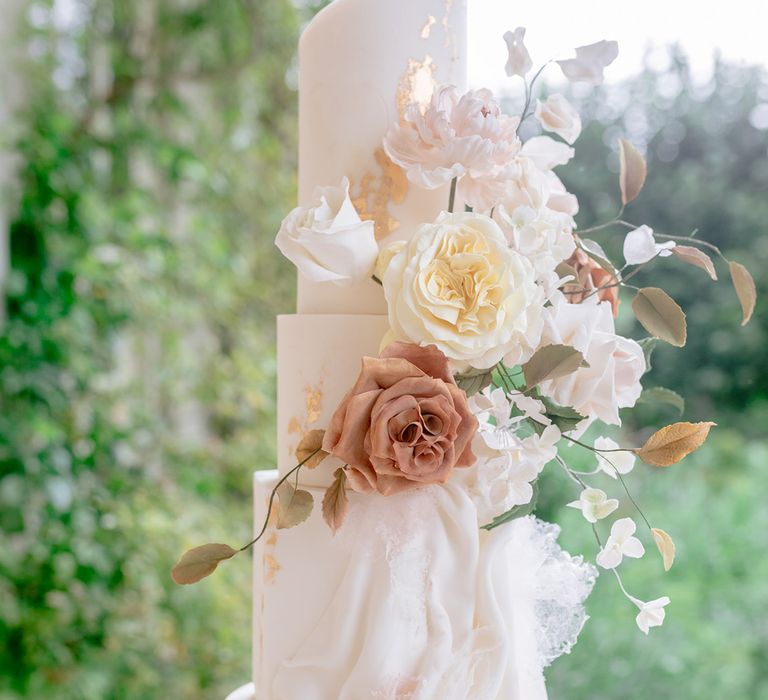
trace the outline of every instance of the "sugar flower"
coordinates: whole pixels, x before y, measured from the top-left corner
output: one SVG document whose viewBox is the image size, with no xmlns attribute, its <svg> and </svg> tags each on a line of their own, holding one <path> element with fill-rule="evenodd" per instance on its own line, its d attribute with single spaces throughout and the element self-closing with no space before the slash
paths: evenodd
<svg viewBox="0 0 768 700">
<path fill-rule="evenodd" d="M 581 132 L 582 124 L 579 113 L 562 94 L 552 94 L 543 102 L 538 100 L 534 115 L 544 129 L 560 136 L 569 144 L 573 144 Z"/>
<path fill-rule="evenodd" d="M 597 453 L 598 467 L 604 472 L 616 480 L 618 474 L 624 475 L 630 473 L 635 465 L 635 457 L 632 452 L 623 450 L 624 451 L 610 452 L 605 455 Z M 600 450 L 614 450 L 620 447 L 613 439 L 606 437 L 598 437 L 594 442 L 595 449 Z"/>
<path fill-rule="evenodd" d="M 502 231 L 491 218 L 478 214 L 468 213 L 453 214 L 443 213 L 435 223 L 422 226 L 404 248 L 392 258 L 383 279 L 384 292 L 387 300 L 390 326 L 398 339 L 422 345 L 433 344 L 451 360 L 482 369 L 491 368 L 506 355 L 513 354 L 516 364 L 529 358 L 538 344 L 543 324 L 544 291 L 536 284 L 535 270 L 527 259 L 509 248 Z"/>
<path fill-rule="evenodd" d="M 524 77 L 531 69 L 533 64 L 529 53 L 524 44 L 524 40 L 526 29 L 522 27 L 518 27 L 513 31 L 508 31 L 503 35 L 508 48 L 509 57 L 505 68 L 508 76 L 516 76 Z"/>
<path fill-rule="evenodd" d="M 674 241 L 670 241 L 660 244 L 656 243 L 652 229 L 646 225 L 642 225 L 628 233 L 625 238 L 623 248 L 623 252 L 627 265 L 634 265 L 642 264 L 649 261 L 658 255 L 661 257 L 666 257 L 672 254 L 671 250 L 676 245 Z"/>
<path fill-rule="evenodd" d="M 642 542 L 634 536 L 636 529 L 636 523 L 630 518 L 622 518 L 613 523 L 610 536 L 596 558 L 597 564 L 606 569 L 613 569 L 620 565 L 624 556 L 632 558 L 641 558 L 645 552 Z"/>
<path fill-rule="evenodd" d="M 665 606 L 669 605 L 671 601 L 669 597 L 665 596 L 649 602 L 644 602 L 632 597 L 629 599 L 641 610 L 636 617 L 636 622 L 640 630 L 648 636 L 650 628 L 661 626 L 665 619 Z"/>
<path fill-rule="evenodd" d="M 392 124 L 384 139 L 384 149 L 392 161 L 403 168 L 411 182 L 426 189 L 435 189 L 445 185 L 455 178 L 460 178 L 458 195 L 468 204 L 480 210 L 488 210 L 493 205 L 501 184 L 516 168 L 515 158 L 522 146 L 517 134 L 518 118 L 505 115 L 489 90 L 470 91 L 460 97 L 455 87 L 447 86 L 436 91 L 426 110 L 415 104 L 408 108 L 403 122 Z"/>
<path fill-rule="evenodd" d="M 608 516 L 618 508 L 620 502 L 616 499 L 609 499 L 604 491 L 594 488 L 586 488 L 581 492 L 579 500 L 569 503 L 568 507 L 576 508 L 581 510 L 584 517 L 589 523 L 594 523 Z"/>
<path fill-rule="evenodd" d="M 603 40 L 596 43 L 576 48 L 576 58 L 557 61 L 567 79 L 573 82 L 584 82 L 596 85 L 601 84 L 604 79 L 603 70 L 614 61 L 618 55 L 618 45 L 616 41 L 609 41 Z"/>
<path fill-rule="evenodd" d="M 275 242 L 282 253 L 295 264 L 303 276 L 312 281 L 346 284 L 369 277 L 372 273 L 379 253 L 372 221 L 362 221 L 349 196 L 349 180 L 344 178 L 339 187 L 317 188 L 310 207 L 297 207 L 283 221 Z"/>
<path fill-rule="evenodd" d="M 582 249 L 578 248 L 573 253 L 566 263 L 576 271 L 576 279 L 565 286 L 564 291 L 567 301 L 571 303 L 580 303 L 593 294 L 601 301 L 607 301 L 611 306 L 614 317 L 618 316 L 619 300 L 619 286 L 616 279 L 612 273 L 605 269 Z"/>
</svg>

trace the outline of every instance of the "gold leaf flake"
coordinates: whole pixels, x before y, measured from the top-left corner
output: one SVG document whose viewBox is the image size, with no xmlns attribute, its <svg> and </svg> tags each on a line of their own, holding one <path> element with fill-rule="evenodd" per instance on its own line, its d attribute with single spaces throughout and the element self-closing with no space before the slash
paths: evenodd
<svg viewBox="0 0 768 700">
<path fill-rule="evenodd" d="M 273 555 L 266 554 L 264 557 L 264 566 L 265 570 L 264 577 L 265 584 L 270 584 L 274 583 L 278 572 L 280 571 L 281 567 Z"/>
<path fill-rule="evenodd" d="M 374 221 L 375 227 L 376 239 L 382 239 L 388 236 L 400 226 L 400 222 L 392 216 L 389 210 L 390 204 L 400 204 L 404 201 L 409 189 L 409 183 L 402 169 L 391 161 L 383 150 L 378 148 L 373 155 L 380 169 L 380 175 L 375 175 L 370 172 L 364 174 L 353 192 L 353 203 L 362 219 Z"/>
<path fill-rule="evenodd" d="M 290 419 L 287 429 L 289 434 L 297 434 L 301 432 L 301 425 L 299 420 L 295 417 Z"/>
<path fill-rule="evenodd" d="M 433 60 L 432 56 L 427 54 L 422 61 L 409 59 L 407 68 L 401 77 L 398 86 L 396 97 L 398 113 L 402 120 L 409 105 L 414 102 L 423 105 L 429 104 L 437 84 L 435 74 L 437 67 Z"/>
<path fill-rule="evenodd" d="M 429 15 L 425 24 L 421 31 L 420 37 L 424 39 L 428 39 L 430 35 L 432 27 L 436 24 L 436 20 L 434 16 Z"/>
<path fill-rule="evenodd" d="M 305 387 L 305 393 L 306 419 L 308 426 L 318 421 L 321 415 L 322 393 L 321 387 L 320 385 L 316 387 L 309 386 Z"/>
</svg>

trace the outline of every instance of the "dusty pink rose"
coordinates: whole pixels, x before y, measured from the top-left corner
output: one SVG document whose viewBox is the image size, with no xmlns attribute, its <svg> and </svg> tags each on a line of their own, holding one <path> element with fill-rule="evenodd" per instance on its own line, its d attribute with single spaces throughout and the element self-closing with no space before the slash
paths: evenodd
<svg viewBox="0 0 768 700">
<path fill-rule="evenodd" d="M 579 303 L 598 288 L 597 296 L 600 301 L 606 301 L 610 303 L 614 319 L 618 314 L 619 302 L 618 286 L 606 287 L 615 282 L 613 275 L 602 267 L 581 249 L 576 249 L 575 253 L 565 262 L 576 270 L 577 280 L 566 284 L 564 290 L 567 300 L 571 303 Z M 607 288 L 600 289 L 603 285 Z"/>
<path fill-rule="evenodd" d="M 450 372 L 446 357 L 435 347 L 396 342 L 388 346 L 378 358 L 366 357 L 356 384 L 343 400 L 332 417 L 322 446 L 326 451 L 347 463 L 347 474 L 352 487 L 359 492 L 377 491 L 384 496 L 430 484 L 447 482 L 455 467 L 467 467 L 474 463 L 475 457 L 471 450 L 471 442 L 477 428 L 477 421 L 469 409 L 466 395 L 457 386 Z"/>
<path fill-rule="evenodd" d="M 408 178 L 418 186 L 432 190 L 445 185 L 455 177 L 460 178 L 458 194 L 466 203 L 480 210 L 486 210 L 495 204 L 500 181 L 517 173 L 515 157 L 522 147 L 517 134 L 518 118 L 505 115 L 489 90 L 470 91 L 460 97 L 455 87 L 449 86 L 437 90 L 425 111 L 417 103 L 408 108 L 404 121 L 393 125 L 385 136 L 384 147 L 389 157 L 406 171 Z"/>
</svg>

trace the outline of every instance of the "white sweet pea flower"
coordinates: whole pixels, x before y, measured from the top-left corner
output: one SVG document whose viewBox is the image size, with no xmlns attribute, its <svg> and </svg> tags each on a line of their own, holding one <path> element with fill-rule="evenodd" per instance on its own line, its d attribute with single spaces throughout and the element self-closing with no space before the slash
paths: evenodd
<svg viewBox="0 0 768 700">
<path fill-rule="evenodd" d="M 581 493 L 579 500 L 569 503 L 568 507 L 576 508 L 581 510 L 584 517 L 589 523 L 594 523 L 608 516 L 618 508 L 620 502 L 616 499 L 608 499 L 606 493 L 600 489 L 590 488 L 585 488 Z"/>
<path fill-rule="evenodd" d="M 524 44 L 524 37 L 527 30 L 523 27 L 519 27 L 512 31 L 505 32 L 504 39 L 508 47 L 509 57 L 506 66 L 506 72 L 509 77 L 516 75 L 523 78 L 531 69 L 533 64 L 528 51 Z"/>
<path fill-rule="evenodd" d="M 520 152 L 520 156 L 530 159 L 539 170 L 544 172 L 549 171 L 558 166 L 567 164 L 573 157 L 575 153 L 574 149 L 563 143 L 555 140 L 547 136 L 536 136 L 529 139 L 524 143 Z"/>
<path fill-rule="evenodd" d="M 316 189 L 311 207 L 296 207 L 283 221 L 275 242 L 280 251 L 292 262 L 307 279 L 318 282 L 332 282 L 345 285 L 371 276 L 379 253 L 372 221 L 362 221 L 349 196 L 349 180 L 345 177 L 339 187 L 326 187 Z"/>
<path fill-rule="evenodd" d="M 510 398 L 511 402 L 524 416 L 544 425 L 549 426 L 552 422 L 545 414 L 545 406 L 540 400 L 521 394 L 513 394 Z"/>
<path fill-rule="evenodd" d="M 557 61 L 567 79 L 573 82 L 584 82 L 596 85 L 601 84 L 604 79 L 603 70 L 615 60 L 618 55 L 618 42 L 602 40 L 596 43 L 576 48 L 576 58 L 572 59 Z"/>
<path fill-rule="evenodd" d="M 618 474 L 624 475 L 630 473 L 635 465 L 635 457 L 633 453 L 629 451 L 621 451 L 617 452 L 611 452 L 605 456 L 597 452 L 598 467 L 604 472 L 616 480 Z M 596 450 L 617 450 L 620 446 L 615 441 L 607 437 L 599 437 L 594 442 L 594 446 Z"/>
<path fill-rule="evenodd" d="M 633 597 L 629 596 L 630 600 L 638 607 L 640 611 L 636 617 L 637 624 L 640 630 L 647 635 L 651 627 L 661 626 L 665 618 L 665 606 L 671 602 L 669 597 L 665 596 L 649 602 L 643 602 Z"/>
<path fill-rule="evenodd" d="M 661 257 L 666 257 L 672 254 L 671 250 L 676 245 L 674 241 L 670 241 L 660 244 L 656 243 L 652 229 L 646 225 L 642 225 L 628 233 L 625 238 L 623 248 L 623 254 L 628 265 L 636 265 L 646 263 L 658 255 Z"/>
<path fill-rule="evenodd" d="M 610 535 L 605 545 L 596 558 L 597 564 L 606 569 L 613 569 L 620 565 L 624 556 L 632 558 L 640 558 L 645 554 L 645 549 L 641 541 L 634 536 L 636 529 L 636 523 L 630 518 L 623 518 L 616 521 L 612 526 Z"/>
<path fill-rule="evenodd" d="M 510 402 L 504 389 L 488 387 L 469 399 L 469 404 L 473 414 L 477 417 L 482 429 L 483 424 L 490 424 L 496 429 L 503 429 L 511 425 L 511 409 Z"/>
<path fill-rule="evenodd" d="M 535 111 L 535 116 L 543 128 L 560 136 L 569 144 L 573 144 L 581 132 L 582 124 L 580 116 L 577 111 L 562 94 L 552 94 L 543 102 L 538 99 Z"/>
</svg>

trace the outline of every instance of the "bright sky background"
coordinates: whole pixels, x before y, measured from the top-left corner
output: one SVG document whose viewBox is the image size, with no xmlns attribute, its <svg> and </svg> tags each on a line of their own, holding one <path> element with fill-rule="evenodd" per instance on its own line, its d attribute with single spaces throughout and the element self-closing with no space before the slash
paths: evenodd
<svg viewBox="0 0 768 700">
<path fill-rule="evenodd" d="M 495 91 L 514 87 L 513 79 L 507 78 L 504 69 L 507 53 L 502 36 L 506 30 L 521 26 L 527 27 L 526 43 L 536 68 L 549 59 L 573 57 L 572 48 L 604 39 L 616 39 L 619 44 L 619 56 L 606 72 L 606 81 L 619 80 L 635 73 L 642 67 L 642 59 L 647 47 L 662 47 L 675 42 L 681 44 L 690 56 L 695 76 L 704 80 L 711 74 L 712 54 L 718 48 L 726 59 L 768 64 L 767 4 L 762 0 L 632 0 L 469 0 L 469 78 L 471 87 L 489 87 Z M 559 80 L 559 70 L 555 65 L 547 75 L 549 81 Z"/>
</svg>

